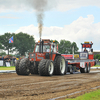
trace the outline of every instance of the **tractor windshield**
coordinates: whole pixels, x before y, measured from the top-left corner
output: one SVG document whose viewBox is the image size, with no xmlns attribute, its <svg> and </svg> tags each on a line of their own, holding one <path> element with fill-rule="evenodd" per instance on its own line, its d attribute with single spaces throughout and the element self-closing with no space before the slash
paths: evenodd
<svg viewBox="0 0 100 100">
<path fill-rule="evenodd" d="M 43 52 L 50 52 L 50 45 L 43 45 Z M 39 52 L 39 45 L 36 45 L 35 52 Z M 41 49 L 42 51 L 42 47 L 41 45 Z"/>
</svg>

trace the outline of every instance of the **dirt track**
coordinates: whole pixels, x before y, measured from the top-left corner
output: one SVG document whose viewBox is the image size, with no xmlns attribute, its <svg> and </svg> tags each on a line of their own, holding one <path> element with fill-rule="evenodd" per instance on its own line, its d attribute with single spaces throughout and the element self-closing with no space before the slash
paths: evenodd
<svg viewBox="0 0 100 100">
<path fill-rule="evenodd" d="M 72 97 L 76 97 L 77 96 L 86 93 L 84 92 L 94 91 L 94 89 L 90 89 L 97 86 L 100 86 L 100 73 L 92 73 L 76 74 L 72 75 L 56 76 L 48 77 L 35 75 L 23 76 L 18 76 L 17 74 L 13 73 L 3 73 L 5 74 L 0 74 L 0 100 L 46 100 L 58 97 L 67 95 L 68 94 L 73 93 L 77 91 L 84 90 L 84 91 L 77 93 L 73 95 L 72 96 Z M 63 98 L 58 99 L 60 100 L 63 100 L 68 97 L 70 97 L 71 96 L 67 96 Z M 100 90 L 100 87 L 98 87 L 99 88 Z"/>
</svg>

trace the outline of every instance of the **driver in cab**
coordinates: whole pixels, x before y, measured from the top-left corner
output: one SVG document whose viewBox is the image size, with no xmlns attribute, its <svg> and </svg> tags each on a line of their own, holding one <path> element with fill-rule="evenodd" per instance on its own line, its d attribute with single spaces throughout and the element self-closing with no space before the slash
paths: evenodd
<svg viewBox="0 0 100 100">
<path fill-rule="evenodd" d="M 88 52 L 86 48 L 85 47 L 84 52 Z"/>
</svg>

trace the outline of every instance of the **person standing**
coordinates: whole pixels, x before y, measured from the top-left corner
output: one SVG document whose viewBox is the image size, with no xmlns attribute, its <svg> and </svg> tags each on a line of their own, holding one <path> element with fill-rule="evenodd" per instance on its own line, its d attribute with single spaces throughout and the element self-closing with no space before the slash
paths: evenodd
<svg viewBox="0 0 100 100">
<path fill-rule="evenodd" d="M 85 47 L 84 52 L 88 52 Z"/>
</svg>

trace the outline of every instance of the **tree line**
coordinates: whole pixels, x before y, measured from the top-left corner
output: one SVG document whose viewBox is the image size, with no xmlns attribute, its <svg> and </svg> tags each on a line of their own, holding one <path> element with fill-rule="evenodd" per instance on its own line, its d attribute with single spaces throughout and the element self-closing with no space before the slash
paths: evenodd
<svg viewBox="0 0 100 100">
<path fill-rule="evenodd" d="M 95 56 L 94 54 L 94 59 L 96 59 L 100 60 L 100 54 L 96 54 Z"/>
<path fill-rule="evenodd" d="M 32 36 L 26 33 L 20 32 L 16 34 L 14 33 L 10 34 L 12 33 L 5 33 L 4 35 L 0 35 L 0 49 L 7 50 L 8 52 L 8 56 L 10 52 L 11 53 L 16 52 L 16 54 L 18 54 L 22 56 L 23 55 L 25 55 L 25 53 L 33 52 L 35 45 L 35 41 L 36 43 L 34 36 Z M 58 47 L 59 53 L 64 54 L 72 54 L 72 48 L 74 51 L 74 53 L 77 53 L 78 49 L 77 45 L 75 42 L 71 43 L 70 41 L 64 40 L 60 40 L 60 41 L 59 43 L 56 39 L 55 42 L 57 45 L 58 43 Z M 14 37 L 13 41 L 14 39 L 13 43 L 9 43 L 9 39 L 13 36 Z M 5 54 L 5 52 L 2 52 L 2 54 Z M 53 41 L 52 39 L 51 42 Z"/>
<path fill-rule="evenodd" d="M 35 41 L 34 37 L 26 33 L 23 33 L 21 32 L 17 34 L 13 33 L 12 34 L 10 33 L 5 33 L 4 35 L 0 35 L 0 49 L 7 50 L 8 52 L 8 56 L 10 51 L 10 53 L 11 53 L 15 52 L 20 55 L 25 55 L 26 52 L 32 52 L 35 45 Z M 9 39 L 13 36 L 13 41 L 14 39 L 13 43 L 9 43 Z"/>
</svg>

